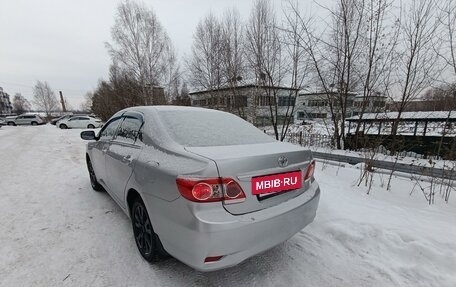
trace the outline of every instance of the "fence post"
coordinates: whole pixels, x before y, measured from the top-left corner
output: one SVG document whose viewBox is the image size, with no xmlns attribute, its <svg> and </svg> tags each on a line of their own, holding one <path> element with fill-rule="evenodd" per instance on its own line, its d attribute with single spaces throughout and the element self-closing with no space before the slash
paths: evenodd
<svg viewBox="0 0 456 287">
<path fill-rule="evenodd" d="M 299 133 L 299 145 L 302 146 L 302 136 L 303 132 L 301 130 Z"/>
</svg>

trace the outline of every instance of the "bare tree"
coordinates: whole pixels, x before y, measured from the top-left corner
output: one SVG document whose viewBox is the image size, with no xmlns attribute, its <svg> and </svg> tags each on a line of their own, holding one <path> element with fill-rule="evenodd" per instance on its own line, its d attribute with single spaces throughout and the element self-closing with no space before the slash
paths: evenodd
<svg viewBox="0 0 456 287">
<path fill-rule="evenodd" d="M 440 16 L 440 22 L 442 26 L 442 37 L 441 41 L 442 45 L 441 52 L 439 55 L 444 61 L 446 65 L 450 68 L 452 75 L 452 82 L 456 81 L 455 80 L 456 74 L 456 2 L 451 0 L 446 0 L 440 8 L 442 12 Z"/>
<path fill-rule="evenodd" d="M 401 27 L 400 42 L 404 44 L 399 46 L 398 65 L 396 71 L 396 75 L 400 96 L 397 107 L 397 117 L 393 123 L 392 130 L 393 142 L 396 137 L 398 131 L 399 119 L 409 103 L 420 96 L 423 91 L 434 83 L 440 71 L 438 64 L 438 55 L 434 48 L 438 23 L 435 11 L 437 11 L 436 1 L 430 0 L 416 0 L 402 7 L 403 11 L 403 18 L 401 22 Z M 392 153 L 396 149 L 393 146 Z"/>
<path fill-rule="evenodd" d="M 240 100 L 239 90 L 237 88 L 243 81 L 246 72 L 245 68 L 244 45 L 244 31 L 242 22 L 239 13 L 236 9 L 225 10 L 225 12 L 221 18 L 216 17 L 214 14 L 210 13 L 200 21 L 193 36 L 192 53 L 186 62 L 189 73 L 189 82 L 195 88 L 208 91 L 209 97 L 207 105 L 213 108 L 220 108 L 237 114 L 242 117 L 247 118 L 247 113 L 245 109 L 244 102 Z"/>
<path fill-rule="evenodd" d="M 168 103 L 171 103 L 175 101 L 179 96 L 180 81 L 180 77 L 174 77 L 167 85 L 165 96 L 167 100 Z"/>
<path fill-rule="evenodd" d="M 436 50 L 440 58 L 441 58 L 448 69 L 450 75 L 449 80 L 445 79 L 444 82 L 448 82 L 439 89 L 434 89 L 435 93 L 432 93 L 437 103 L 443 103 L 446 109 L 448 110 L 447 119 L 444 126 L 439 144 L 437 154 L 440 155 L 442 149 L 444 138 L 448 132 L 446 127 L 452 126 L 448 123 L 452 112 L 456 107 L 456 4 L 454 1 L 446 0 L 440 8 L 441 12 L 439 16 L 439 23 L 441 24 L 442 30 L 439 46 Z M 450 156 L 455 153 L 452 151 L 448 153 Z M 447 189 L 448 196 L 444 196 L 448 199 L 449 193 L 449 189 Z"/>
<path fill-rule="evenodd" d="M 13 98 L 12 107 L 13 105 L 13 111 L 17 114 L 21 114 L 30 110 L 31 108 L 31 106 L 28 100 L 19 93 L 16 93 Z"/>
<path fill-rule="evenodd" d="M 443 84 L 433 88 L 428 89 L 421 98 L 425 102 L 425 106 L 426 110 L 433 111 L 452 111 L 456 110 L 456 83 L 451 84 Z"/>
<path fill-rule="evenodd" d="M 338 149 L 342 148 L 345 140 L 345 120 L 348 115 L 348 107 L 353 104 L 349 99 L 350 92 L 356 89 L 358 84 L 355 80 L 357 65 L 361 55 L 361 48 L 362 44 L 361 33 L 363 24 L 365 20 L 364 8 L 365 2 L 362 0 L 340 0 L 334 10 L 330 11 L 332 18 L 332 23 L 329 33 L 329 38 L 324 49 L 323 59 L 328 62 L 329 71 L 326 71 L 327 79 L 320 79 L 327 95 L 331 95 L 328 101 L 330 107 L 332 120 L 334 127 L 334 137 L 336 140 L 336 145 Z M 328 93 L 328 85 L 327 78 L 332 82 L 329 85 L 330 89 Z M 335 94 L 332 92 L 335 87 Z"/>
<path fill-rule="evenodd" d="M 362 41 L 361 37 L 362 29 L 365 19 L 364 9 L 365 5 L 365 1 L 361 0 L 339 0 L 334 9 L 326 8 L 330 16 L 331 22 L 327 24 L 328 29 L 323 31 L 315 26 L 319 23 L 312 18 L 308 19 L 302 17 L 296 5 L 291 5 L 301 26 L 299 42 L 308 54 L 315 80 L 324 93 L 331 117 L 331 121 L 333 126 L 333 135 L 337 149 L 342 148 L 345 137 L 345 120 L 347 116 L 348 107 L 353 104 L 348 100 L 351 93 L 359 84 L 359 80 L 355 77 L 361 52 Z"/>
<path fill-rule="evenodd" d="M 43 110 L 49 118 L 51 111 L 55 111 L 58 107 L 58 101 L 56 96 L 54 92 L 46 81 L 42 82 L 41 81 L 37 81 L 36 85 L 34 86 L 33 91 L 34 98 L 33 102 L 38 108 Z"/>
<path fill-rule="evenodd" d="M 277 18 L 272 3 L 268 0 L 257 0 L 253 6 L 247 26 L 246 31 L 246 47 L 247 57 L 250 69 L 253 71 L 257 84 L 260 88 L 259 92 L 257 96 L 266 96 L 270 122 L 273 127 L 276 139 L 280 140 L 279 128 L 279 89 L 277 89 L 282 84 L 286 74 L 285 68 L 286 64 L 284 61 L 284 49 L 281 37 L 281 32 L 278 28 Z"/>
<path fill-rule="evenodd" d="M 84 101 L 80 104 L 79 109 L 80 110 L 86 112 L 91 112 L 92 105 L 93 93 L 94 92 L 87 92 L 84 96 Z"/>
<path fill-rule="evenodd" d="M 189 96 L 189 92 L 186 81 L 185 83 L 184 81 L 180 89 L 179 95 L 173 100 L 173 104 L 176 105 L 185 106 L 189 106 L 191 105 L 191 101 Z"/>
<path fill-rule="evenodd" d="M 221 40 L 222 32 L 221 24 L 214 14 L 210 13 L 198 23 L 193 39 L 191 56 L 186 62 L 189 73 L 189 80 L 191 85 L 196 88 L 211 91 L 219 88 L 223 85 L 222 68 L 222 59 L 221 54 L 222 44 Z"/>
<path fill-rule="evenodd" d="M 141 3 L 125 1 L 119 4 L 114 25 L 111 32 L 113 44 L 105 43 L 108 49 L 115 65 L 129 74 L 142 88 L 142 94 L 144 98 L 144 104 L 163 104 L 165 99 L 157 98 L 150 91 L 150 87 L 159 86 L 166 86 L 176 74 L 175 70 L 178 70 L 174 49 L 170 40 L 154 12 Z"/>
<path fill-rule="evenodd" d="M 118 69 L 114 66 L 111 66 L 110 73 L 110 77 L 109 81 L 100 81 L 91 98 L 92 105 L 91 106 L 91 111 L 100 117 L 101 119 L 106 120 L 110 118 L 116 112 L 124 108 L 134 106 L 143 105 L 144 100 L 141 94 L 143 88 L 137 81 L 124 71 Z"/>
<path fill-rule="evenodd" d="M 284 32 L 285 62 L 288 67 L 285 71 L 288 79 L 290 82 L 290 91 L 286 97 L 286 102 L 288 103 L 282 112 L 284 120 L 281 127 L 280 140 L 284 140 L 288 132 L 290 125 L 294 119 L 295 107 L 296 100 L 300 90 L 309 79 L 309 60 L 306 51 L 300 43 L 302 37 L 301 35 L 303 32 L 300 24 L 301 18 L 295 11 L 299 11 L 298 2 L 287 12 L 284 8 L 286 23 L 283 28 L 278 28 Z"/>
<path fill-rule="evenodd" d="M 165 78 L 164 86 L 165 88 L 165 97 L 167 103 L 171 103 L 179 94 L 179 87 L 181 83 L 182 75 L 176 54 L 173 48 L 167 51 L 167 57 L 166 61 L 168 64 L 169 69 L 167 71 L 168 74 Z"/>
<path fill-rule="evenodd" d="M 388 0 L 367 0 L 363 7 L 364 20 L 361 32 L 361 51 L 355 77 L 359 80 L 362 91 L 361 109 L 358 115 L 361 120 L 368 107 L 369 104 L 375 105 L 370 110 L 379 111 L 379 107 L 375 107 L 376 101 L 372 99 L 378 95 L 387 95 L 393 82 L 392 73 L 397 62 L 396 51 L 400 29 L 400 21 L 394 14 L 392 2 Z M 355 136 L 359 133 L 361 126 L 359 123 L 356 127 Z"/>
<path fill-rule="evenodd" d="M 246 72 L 244 44 L 244 33 L 243 24 L 241 20 L 239 12 L 235 9 L 231 9 L 226 11 L 221 21 L 221 47 L 220 51 L 221 55 L 221 73 L 223 78 L 223 82 L 230 88 L 229 100 L 228 110 L 236 112 L 240 117 L 249 118 L 254 122 L 256 120 L 254 115 L 255 109 L 252 105 L 249 116 L 243 105 L 236 105 L 239 94 L 237 86 L 244 81 L 244 77 L 247 77 Z"/>
</svg>

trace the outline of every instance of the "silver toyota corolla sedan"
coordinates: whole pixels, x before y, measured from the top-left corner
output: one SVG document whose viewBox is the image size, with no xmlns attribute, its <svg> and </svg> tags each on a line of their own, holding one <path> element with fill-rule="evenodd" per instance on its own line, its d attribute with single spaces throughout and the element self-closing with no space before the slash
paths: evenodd
<svg viewBox="0 0 456 287">
<path fill-rule="evenodd" d="M 128 108 L 118 112 L 107 122 L 97 135 L 92 131 L 81 132 L 82 139 L 88 140 L 86 159 L 92 186 L 95 190 L 106 190 L 131 219 L 136 243 L 141 255 L 148 261 L 153 261 L 169 254 L 197 270 L 210 271 L 233 266 L 290 238 L 314 220 L 321 190 L 313 177 L 315 165 L 310 151 L 295 145 L 276 141 L 239 117 L 229 113 L 202 108 L 162 106 Z"/>
</svg>

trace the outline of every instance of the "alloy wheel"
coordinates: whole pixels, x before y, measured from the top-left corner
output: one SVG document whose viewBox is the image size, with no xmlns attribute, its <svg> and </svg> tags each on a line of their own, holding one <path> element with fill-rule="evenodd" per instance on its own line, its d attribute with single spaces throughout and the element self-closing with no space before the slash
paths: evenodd
<svg viewBox="0 0 456 287">
<path fill-rule="evenodd" d="M 153 251 L 154 247 L 153 238 L 154 235 L 149 217 L 145 208 L 141 203 L 135 203 L 133 211 L 133 226 L 135 239 L 139 250 L 144 256 L 149 257 Z"/>
<path fill-rule="evenodd" d="M 92 187 L 95 188 L 96 186 L 96 181 L 97 183 L 95 173 L 92 166 L 90 160 L 88 163 L 88 168 L 90 180 Z"/>
</svg>

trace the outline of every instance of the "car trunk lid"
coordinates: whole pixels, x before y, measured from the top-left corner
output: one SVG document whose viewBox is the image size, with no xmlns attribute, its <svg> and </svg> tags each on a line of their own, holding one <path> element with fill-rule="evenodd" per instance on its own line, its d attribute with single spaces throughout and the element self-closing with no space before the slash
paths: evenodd
<svg viewBox="0 0 456 287">
<path fill-rule="evenodd" d="M 186 147 L 186 150 L 195 154 L 211 159 L 216 163 L 220 177 L 226 177 L 234 179 L 242 188 L 246 196 L 245 201 L 237 203 L 224 203 L 224 208 L 229 212 L 236 215 L 248 213 L 274 206 L 290 199 L 304 192 L 305 188 L 303 177 L 312 158 L 311 152 L 306 150 L 301 147 L 287 143 L 277 142 L 269 143 L 226 146 L 204 147 Z M 278 192 L 274 192 L 266 194 L 253 194 L 258 192 L 252 184 L 252 179 L 271 175 L 275 176 L 285 174 L 301 175 L 299 179 L 301 188 Z"/>
</svg>

